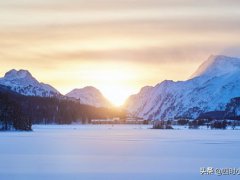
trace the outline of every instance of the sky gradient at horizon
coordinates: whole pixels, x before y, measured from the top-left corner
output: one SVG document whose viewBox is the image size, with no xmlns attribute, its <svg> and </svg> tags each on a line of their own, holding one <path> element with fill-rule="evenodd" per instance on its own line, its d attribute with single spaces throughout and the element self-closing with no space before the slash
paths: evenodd
<svg viewBox="0 0 240 180">
<path fill-rule="evenodd" d="M 240 28 L 240 0 L 205 0 L 201 1 L 191 0 L 80 0 L 16 0 L 7 1 L 0 0 L 0 73 L 3 77 L 5 72 L 11 69 L 27 69 L 39 80 L 52 85 L 64 94 L 73 89 L 91 85 L 100 89 L 104 95 L 117 104 L 121 104 L 128 95 L 138 92 L 140 88 L 146 85 L 154 85 L 166 79 L 179 80 L 185 80 L 196 70 L 198 66 L 212 54 L 223 54 L 233 56 L 240 56 L 240 40 L 239 36 Z"/>
</svg>

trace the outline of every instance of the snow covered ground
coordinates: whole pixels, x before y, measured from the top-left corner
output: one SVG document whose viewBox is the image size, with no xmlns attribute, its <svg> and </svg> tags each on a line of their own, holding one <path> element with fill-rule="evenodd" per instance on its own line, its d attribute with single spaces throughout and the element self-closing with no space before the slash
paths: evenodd
<svg viewBox="0 0 240 180">
<path fill-rule="evenodd" d="M 240 168 L 240 130 L 158 130 L 148 129 L 150 126 L 138 125 L 69 125 L 59 126 L 61 125 L 33 126 L 34 132 L 0 132 L 0 180 L 26 180 L 30 179 L 45 180 L 120 180 L 156 180 L 181 179 L 185 180 L 212 179 L 239 179 L 240 175 L 219 176 L 215 175 L 200 175 L 200 167 L 229 168 Z"/>
</svg>

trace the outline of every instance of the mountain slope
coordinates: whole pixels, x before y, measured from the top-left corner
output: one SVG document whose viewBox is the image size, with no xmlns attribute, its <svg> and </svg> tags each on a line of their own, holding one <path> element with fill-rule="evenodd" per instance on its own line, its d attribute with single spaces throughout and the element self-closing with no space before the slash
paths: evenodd
<svg viewBox="0 0 240 180">
<path fill-rule="evenodd" d="M 80 104 L 79 102 L 73 101 L 66 99 L 60 99 L 57 97 L 50 97 L 28 96 L 22 95 L 13 91 L 9 88 L 0 84 L 0 130 L 9 130 L 13 129 L 22 130 L 31 130 L 31 124 L 60 124 L 83 123 L 87 123 L 91 121 L 91 119 L 99 119 L 117 117 L 125 117 L 125 112 L 117 109 L 98 108 L 87 105 Z"/>
<path fill-rule="evenodd" d="M 145 119 L 164 120 L 182 117 L 189 118 L 196 118 L 202 113 L 210 111 L 225 110 L 227 102 L 228 104 L 232 98 L 240 97 L 240 58 L 235 58 L 223 56 L 211 56 L 207 61 L 203 63 L 197 71 L 190 77 L 193 78 L 186 81 L 180 81 L 176 82 L 172 81 L 164 81 L 152 88 L 150 92 L 140 93 L 129 98 L 126 104 L 128 111 L 133 115 L 145 118 Z"/>
<path fill-rule="evenodd" d="M 79 99 L 81 104 L 85 104 L 97 107 L 111 107 L 111 105 L 109 101 L 105 98 L 99 90 L 91 86 L 87 86 L 87 87 L 80 89 L 75 89 L 70 92 L 66 94 L 66 96 L 72 98 Z"/>
<path fill-rule="evenodd" d="M 3 78 L 0 78 L 0 84 L 6 86 L 7 86 L 12 90 L 23 95 L 31 96 L 35 96 L 48 97 L 56 96 L 60 95 L 60 93 L 50 85 L 38 82 L 29 72 L 25 70 L 20 70 L 18 71 L 14 69 L 9 71 L 8 71 Z"/>
<path fill-rule="evenodd" d="M 219 55 L 215 56 L 213 55 L 209 57 L 208 60 L 203 63 L 191 77 L 194 78 L 194 77 L 203 76 L 214 77 L 224 75 L 231 73 L 236 73 L 234 72 L 239 71 L 240 67 L 239 58 L 229 57 L 223 55 Z"/>
</svg>

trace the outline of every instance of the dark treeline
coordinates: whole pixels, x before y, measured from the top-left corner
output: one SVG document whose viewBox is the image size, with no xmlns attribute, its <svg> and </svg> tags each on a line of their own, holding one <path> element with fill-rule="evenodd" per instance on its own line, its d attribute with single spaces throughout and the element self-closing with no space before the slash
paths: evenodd
<svg viewBox="0 0 240 180">
<path fill-rule="evenodd" d="M 123 111 L 115 109 L 99 108 L 81 104 L 77 102 L 60 98 L 48 98 L 28 96 L 24 96 L 13 92 L 4 87 L 0 87 L 0 117 L 1 129 L 4 130 L 16 129 L 19 130 L 31 130 L 31 124 L 49 124 L 53 123 L 60 124 L 68 124 L 76 122 L 83 123 L 87 123 L 91 121 L 91 119 L 100 118 L 125 117 L 125 113 Z"/>
<path fill-rule="evenodd" d="M 9 94 L 5 93 L 4 94 L 0 93 L 0 130 L 10 130 L 14 129 L 19 130 L 24 130 L 28 131 L 31 130 L 32 121 L 31 120 L 29 116 L 27 116 L 27 114 L 23 112 L 21 107 Z"/>
<path fill-rule="evenodd" d="M 103 108 L 98 108 L 86 105 L 80 104 L 79 102 L 75 102 L 73 101 L 54 98 L 29 97 L 25 97 L 21 104 L 22 107 L 24 111 L 26 111 L 28 116 L 31 117 L 33 123 L 41 123 L 48 124 L 52 123 L 63 124 L 69 124 L 75 122 L 85 123 L 89 123 L 91 119 L 100 118 L 109 118 L 117 116 L 122 116 L 124 115 L 120 111 L 111 109 Z"/>
<path fill-rule="evenodd" d="M 226 109 L 226 114 L 225 116 L 231 119 L 240 120 L 240 97 L 236 97 L 236 98 L 231 99 L 230 103 L 227 104 Z"/>
</svg>

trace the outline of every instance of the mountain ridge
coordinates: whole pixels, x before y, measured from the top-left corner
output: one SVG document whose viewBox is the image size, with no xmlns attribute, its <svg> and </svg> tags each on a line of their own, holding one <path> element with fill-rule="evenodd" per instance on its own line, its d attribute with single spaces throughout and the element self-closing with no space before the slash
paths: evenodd
<svg viewBox="0 0 240 180">
<path fill-rule="evenodd" d="M 13 69 L 5 73 L 4 77 L 0 78 L 0 84 L 6 86 L 7 86 L 12 90 L 20 94 L 30 96 L 34 96 L 49 97 L 62 95 L 57 90 L 50 85 L 39 82 L 37 79 L 35 79 L 29 71 L 21 69 L 19 70 L 17 70 Z"/>
<path fill-rule="evenodd" d="M 78 88 L 74 89 L 65 95 L 66 96 L 72 98 L 78 99 L 80 102 L 80 103 L 89 105 L 97 107 L 112 107 L 111 103 L 106 99 L 98 89 L 92 86 L 87 86 L 83 88 Z"/>
<path fill-rule="evenodd" d="M 141 91 L 138 94 L 130 96 L 126 104 L 126 108 L 132 115 L 141 117 L 147 119 L 160 120 L 180 118 L 178 117 L 197 118 L 202 113 L 209 111 L 220 110 L 224 110 L 227 103 L 233 98 L 240 96 L 240 58 L 234 58 L 221 55 L 220 56 L 216 56 L 212 56 L 200 66 L 201 68 L 194 73 L 195 76 L 188 80 L 175 82 L 170 80 L 166 80 L 158 84 L 151 89 L 150 95 Z"/>
<path fill-rule="evenodd" d="M 78 89 L 76 88 L 64 96 L 56 89 L 50 85 L 40 82 L 35 78 L 33 77 L 31 73 L 27 70 L 19 69 L 21 70 L 12 69 L 5 73 L 4 77 L 0 78 L 0 85 L 6 86 L 7 87 L 11 90 L 17 93 L 28 96 L 52 97 L 58 97 L 62 99 L 73 99 L 77 100 L 81 99 L 81 103 L 84 104 L 93 106 L 98 107 L 112 107 L 111 103 L 105 98 L 99 90 L 92 86 L 87 86 L 83 88 Z"/>
</svg>

